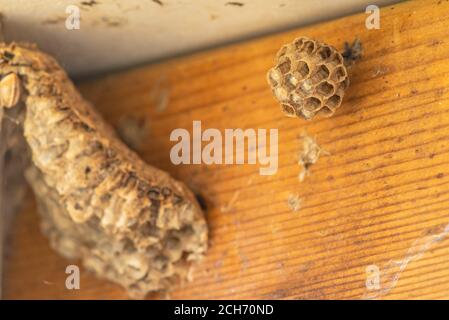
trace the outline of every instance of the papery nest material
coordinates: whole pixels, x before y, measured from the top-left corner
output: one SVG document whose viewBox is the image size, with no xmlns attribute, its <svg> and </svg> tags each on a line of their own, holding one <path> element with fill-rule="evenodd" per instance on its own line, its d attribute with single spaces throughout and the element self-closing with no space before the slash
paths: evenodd
<svg viewBox="0 0 449 320">
<path fill-rule="evenodd" d="M 267 72 L 267 79 L 276 100 L 280 103 L 282 112 L 289 117 L 299 117 L 309 120 L 317 116 L 331 117 L 342 103 L 345 92 L 349 85 L 349 69 L 361 56 L 362 51 L 361 42 L 357 39 L 350 45 L 346 43 L 343 55 L 334 47 L 325 43 L 305 37 L 300 37 L 282 47 L 276 54 L 274 67 Z"/>
<path fill-rule="evenodd" d="M 126 147 L 88 102 L 83 99 L 65 73 L 55 60 L 31 45 L 0 43 L 0 107 L 7 117 L 16 117 L 23 130 L 23 139 L 28 147 L 29 164 L 25 171 L 25 176 L 35 193 L 39 212 L 42 218 L 42 229 L 49 239 L 52 247 L 67 258 L 80 258 L 86 267 L 97 275 L 120 284 L 134 297 L 143 297 L 147 292 L 167 289 L 187 278 L 192 262 L 200 260 L 207 250 L 208 231 L 204 215 L 193 195 L 184 184 L 171 178 L 167 173 L 146 164 L 133 152 Z"/>
</svg>

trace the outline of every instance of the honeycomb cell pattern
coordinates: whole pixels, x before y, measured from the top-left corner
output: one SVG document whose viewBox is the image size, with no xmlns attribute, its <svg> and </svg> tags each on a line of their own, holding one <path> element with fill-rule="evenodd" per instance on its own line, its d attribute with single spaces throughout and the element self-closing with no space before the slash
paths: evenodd
<svg viewBox="0 0 449 320">
<path fill-rule="evenodd" d="M 275 66 L 268 71 L 267 78 L 275 97 L 281 105 L 283 112 L 290 117 L 302 117 L 308 120 L 312 119 L 315 115 L 330 117 L 341 104 L 345 91 L 349 84 L 348 73 L 342 55 L 332 46 L 304 37 L 300 37 L 280 49 L 276 55 Z"/>
</svg>

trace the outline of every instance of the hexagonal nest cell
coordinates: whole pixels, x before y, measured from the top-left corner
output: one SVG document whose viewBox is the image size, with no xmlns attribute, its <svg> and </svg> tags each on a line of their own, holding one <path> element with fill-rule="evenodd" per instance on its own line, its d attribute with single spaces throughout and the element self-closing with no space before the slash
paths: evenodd
<svg viewBox="0 0 449 320">
<path fill-rule="evenodd" d="M 276 99 L 280 102 L 282 111 L 289 117 L 302 117 L 308 120 L 318 114 L 327 117 L 332 116 L 335 111 L 341 104 L 345 90 L 349 84 L 348 73 L 342 55 L 332 46 L 305 37 L 301 37 L 288 44 L 283 46 L 277 53 L 274 67 L 270 69 L 267 75 L 268 82 Z"/>
</svg>

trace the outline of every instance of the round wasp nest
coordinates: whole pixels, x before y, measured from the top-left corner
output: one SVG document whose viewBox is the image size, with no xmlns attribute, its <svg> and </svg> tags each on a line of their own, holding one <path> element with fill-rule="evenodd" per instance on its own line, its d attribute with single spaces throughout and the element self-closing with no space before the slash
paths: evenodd
<svg viewBox="0 0 449 320">
<path fill-rule="evenodd" d="M 317 114 L 330 117 L 341 104 L 345 90 L 349 84 L 348 73 L 344 63 L 344 58 L 334 47 L 302 36 L 289 44 L 283 46 L 276 55 L 276 64 L 268 73 L 267 77 L 274 95 L 281 105 L 284 113 L 290 117 L 302 117 L 306 119 L 311 119 Z"/>
</svg>

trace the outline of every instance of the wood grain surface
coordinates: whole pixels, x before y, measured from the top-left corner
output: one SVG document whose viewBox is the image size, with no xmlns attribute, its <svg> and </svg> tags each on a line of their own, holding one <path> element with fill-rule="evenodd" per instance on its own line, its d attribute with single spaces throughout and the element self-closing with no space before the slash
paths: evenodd
<svg viewBox="0 0 449 320">
<path fill-rule="evenodd" d="M 94 103 L 108 121 L 119 127 L 124 118 L 131 117 L 145 121 L 149 129 L 138 152 L 147 162 L 170 172 L 174 177 L 185 182 L 205 199 L 210 230 L 210 249 L 206 258 L 193 272 L 194 281 L 169 292 L 148 297 L 172 298 L 351 299 L 377 298 L 388 299 L 449 298 L 449 189 L 449 1 L 422 1 L 408 2 L 380 9 L 380 30 L 366 30 L 365 13 L 188 56 L 106 75 L 80 83 L 79 87 L 85 97 Z M 304 121 L 283 116 L 267 85 L 265 75 L 281 45 L 303 35 L 321 40 L 339 48 L 359 35 L 364 48 L 364 57 L 352 71 L 351 83 L 342 105 L 333 118 Z M 34 202 L 31 194 L 14 226 L 7 259 L 5 297 L 11 299 L 24 298 L 93 299 L 126 298 L 124 291 L 116 285 L 94 277 L 81 267 L 81 289 L 76 291 L 65 290 L 65 268 L 70 262 L 60 257 L 49 248 L 46 238 L 41 235 Z M 277 128 L 279 132 L 279 171 L 273 176 L 259 176 L 259 165 L 172 165 L 168 154 L 174 143 L 169 140 L 170 132 L 177 127 L 192 130 L 192 120 L 201 120 L 203 128 Z M 301 146 L 298 136 L 305 132 L 314 137 L 327 153 L 311 169 L 311 175 L 299 183 L 298 153 Z M 378 267 L 380 274 L 380 288 L 366 287 L 367 269 Z M 288 197 L 296 195 L 302 199 L 302 208 L 295 213 L 288 205 Z"/>
</svg>

